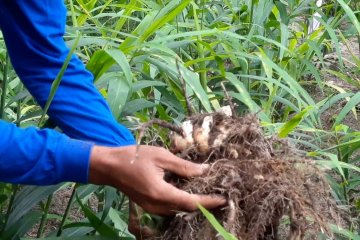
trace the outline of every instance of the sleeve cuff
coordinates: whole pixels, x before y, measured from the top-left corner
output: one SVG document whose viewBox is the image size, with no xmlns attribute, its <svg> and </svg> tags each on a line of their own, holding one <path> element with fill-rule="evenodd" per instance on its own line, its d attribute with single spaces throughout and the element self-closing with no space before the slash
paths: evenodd
<svg viewBox="0 0 360 240">
<path fill-rule="evenodd" d="M 82 183 L 88 183 L 88 178 L 90 158 L 91 151 L 94 145 L 93 143 L 77 140 L 66 137 L 62 139 L 58 146 L 57 152 L 56 156 L 58 157 L 57 165 L 59 180 L 62 181 L 66 181 Z"/>
</svg>

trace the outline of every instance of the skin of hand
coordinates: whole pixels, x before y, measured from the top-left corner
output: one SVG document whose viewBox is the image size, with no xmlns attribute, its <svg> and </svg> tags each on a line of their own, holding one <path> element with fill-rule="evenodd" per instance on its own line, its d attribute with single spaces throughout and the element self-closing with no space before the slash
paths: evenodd
<svg viewBox="0 0 360 240">
<path fill-rule="evenodd" d="M 118 147 L 114 148 L 106 147 L 94 146 L 90 158 L 89 181 L 94 184 L 107 185 L 115 187 L 127 195 L 130 199 L 136 203 L 149 213 L 160 215 L 171 215 L 176 213 L 176 211 L 195 211 L 198 204 L 210 209 L 224 205 L 227 201 L 223 198 L 218 196 L 201 195 L 191 194 L 181 190 L 168 183 L 164 179 L 165 170 L 171 172 L 183 177 L 193 177 L 202 175 L 209 166 L 204 164 L 196 164 L 179 158 L 164 148 L 142 145 L 138 147 L 138 155 L 136 156 L 137 146 Z"/>
</svg>

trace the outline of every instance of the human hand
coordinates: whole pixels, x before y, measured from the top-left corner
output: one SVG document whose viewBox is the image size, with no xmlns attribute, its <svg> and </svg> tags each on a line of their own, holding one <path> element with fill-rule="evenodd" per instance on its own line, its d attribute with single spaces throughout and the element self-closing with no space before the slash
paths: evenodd
<svg viewBox="0 0 360 240">
<path fill-rule="evenodd" d="M 214 208 L 225 204 L 227 200 L 218 196 L 212 196 L 191 194 L 181 190 L 168 183 L 164 179 L 165 171 L 169 171 L 183 177 L 193 177 L 202 175 L 208 166 L 197 164 L 179 158 L 164 148 L 142 145 L 138 149 L 137 158 L 136 156 L 137 146 L 132 146 L 112 148 L 95 146 L 91 152 L 89 181 L 94 184 L 109 185 L 114 186 L 126 194 L 129 198 L 140 206 L 146 211 L 153 214 L 164 215 L 174 214 L 174 211 L 193 211 L 197 209 L 197 204 L 200 204 L 206 208 Z"/>
</svg>

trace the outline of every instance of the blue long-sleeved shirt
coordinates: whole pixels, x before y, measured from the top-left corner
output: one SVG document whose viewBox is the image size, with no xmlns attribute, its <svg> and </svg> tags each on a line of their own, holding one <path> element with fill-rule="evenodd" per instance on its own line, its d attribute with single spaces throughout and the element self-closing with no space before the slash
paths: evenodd
<svg viewBox="0 0 360 240">
<path fill-rule="evenodd" d="M 77 57 L 73 56 L 65 73 L 48 112 L 49 117 L 62 129 L 65 135 L 51 130 L 39 130 L 35 128 L 20 129 L 12 124 L 0 121 L 0 181 L 14 183 L 45 185 L 66 181 L 71 181 L 84 183 L 88 181 L 89 158 L 93 144 L 108 146 L 121 146 L 134 144 L 134 139 L 129 130 L 115 121 L 108 106 L 93 84 L 93 75 L 87 71 L 82 63 Z M 45 105 L 50 91 L 51 85 L 61 68 L 69 51 L 63 39 L 66 20 L 66 9 L 62 0 L 0 0 L 0 25 L 13 67 L 24 84 L 41 106 Z"/>
</svg>

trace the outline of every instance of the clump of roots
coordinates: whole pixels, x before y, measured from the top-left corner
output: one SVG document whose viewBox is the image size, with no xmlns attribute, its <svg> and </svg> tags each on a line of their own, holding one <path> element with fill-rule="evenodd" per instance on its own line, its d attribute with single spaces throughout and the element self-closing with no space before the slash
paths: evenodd
<svg viewBox="0 0 360 240">
<path fill-rule="evenodd" d="M 173 132 L 171 138 L 171 150 L 183 158 L 198 163 L 206 162 L 211 164 L 211 168 L 204 176 L 186 180 L 175 178 L 177 187 L 192 193 L 207 194 L 219 194 L 227 197 L 228 205 L 212 212 L 227 230 L 239 239 L 314 239 L 321 233 L 331 237 L 331 233 L 326 224 L 330 222 L 338 223 L 338 215 L 336 205 L 330 195 L 330 188 L 323 176 L 323 172 L 317 168 L 312 160 L 301 158 L 286 142 L 273 138 L 266 139 L 255 115 L 247 115 L 243 117 L 233 116 L 226 111 L 218 113 L 192 116 L 185 121 L 182 127 Z M 166 230 L 159 236 L 153 238 L 174 240 L 207 239 L 221 239 L 201 213 L 180 213 L 168 222 Z"/>
</svg>

